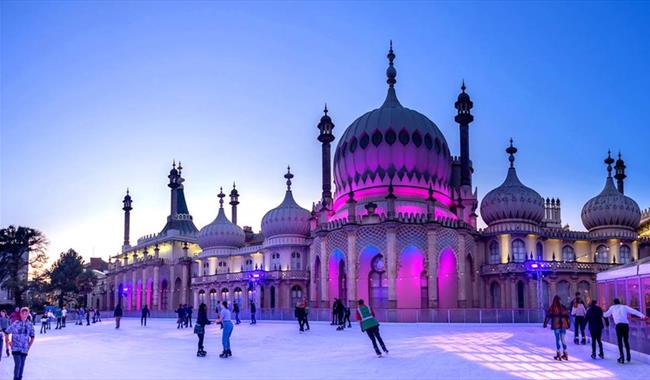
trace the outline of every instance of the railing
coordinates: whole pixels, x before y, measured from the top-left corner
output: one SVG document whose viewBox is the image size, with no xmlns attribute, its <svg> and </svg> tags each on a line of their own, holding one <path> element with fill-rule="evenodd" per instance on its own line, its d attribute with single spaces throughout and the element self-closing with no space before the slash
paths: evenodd
<svg viewBox="0 0 650 380">
<path fill-rule="evenodd" d="M 259 281 L 265 280 L 309 280 L 309 272 L 305 270 L 269 271 L 254 270 L 252 271 L 248 271 L 225 273 L 203 276 L 197 277 L 193 277 L 191 281 L 191 285 L 199 285 L 217 282 L 242 281 L 248 281 L 252 279 L 255 279 Z"/>
<path fill-rule="evenodd" d="M 536 261 L 534 263 L 539 266 L 534 269 L 528 265 L 533 261 L 512 263 L 500 264 L 486 264 L 481 267 L 481 275 L 508 273 L 543 272 L 560 272 L 583 273 L 596 273 L 604 271 L 619 265 L 617 264 L 586 262 L 575 262 L 553 261 Z"/>
</svg>

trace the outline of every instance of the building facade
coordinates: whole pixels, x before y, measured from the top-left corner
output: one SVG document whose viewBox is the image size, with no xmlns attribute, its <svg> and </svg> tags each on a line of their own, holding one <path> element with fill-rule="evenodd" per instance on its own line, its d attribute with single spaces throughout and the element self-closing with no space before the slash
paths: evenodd
<svg viewBox="0 0 650 380">
<path fill-rule="evenodd" d="M 604 189 L 584 205 L 581 217 L 587 231 L 573 231 L 562 225 L 560 199 L 545 198 L 521 182 L 515 164 L 517 150 L 511 141 L 506 150 L 508 161 L 504 183 L 487 193 L 479 203 L 478 190 L 472 186 L 473 165 L 470 155 L 469 128 L 474 119 L 471 111 L 474 105 L 463 84 L 455 105 L 461 150 L 457 157 L 451 153 L 444 135 L 427 116 L 403 106 L 397 98 L 393 46 L 388 52 L 387 93 L 383 105 L 360 116 L 343 132 L 331 158 L 334 124 L 326 107 L 318 125 L 318 140 L 322 145 L 322 192 L 310 211 L 298 205 L 293 197 L 291 170 L 284 175 L 287 188 L 283 201 L 263 217 L 259 234 L 237 224 L 238 191 L 233 187 L 229 195 L 230 219 L 226 216 L 223 190 L 219 195 L 219 211 L 214 221 L 198 230 L 194 225 L 185 200 L 181 163 L 170 170 L 171 212 L 162 232 L 141 238 L 130 246 L 129 227 L 132 200 L 128 192 L 124 199 L 124 240 L 121 253 L 111 258 L 107 285 L 110 308 L 120 301 L 133 310 L 147 304 L 155 310 L 172 311 L 180 302 L 197 305 L 204 301 L 212 311 L 221 298 L 239 302 L 245 310 L 252 300 L 262 309 L 289 309 L 299 300 L 308 299 L 313 308 L 329 309 L 336 297 L 351 306 L 359 297 L 394 320 L 411 320 L 414 312 L 479 308 L 535 309 L 547 305 L 551 296 L 559 293 L 565 303 L 578 290 L 588 298 L 596 295 L 596 273 L 638 259 L 648 245 L 648 239 L 640 237 L 648 227 L 647 212 L 643 224 L 637 203 L 624 194 L 625 162 L 607 157 Z M 478 211 L 487 227 L 477 228 Z"/>
</svg>

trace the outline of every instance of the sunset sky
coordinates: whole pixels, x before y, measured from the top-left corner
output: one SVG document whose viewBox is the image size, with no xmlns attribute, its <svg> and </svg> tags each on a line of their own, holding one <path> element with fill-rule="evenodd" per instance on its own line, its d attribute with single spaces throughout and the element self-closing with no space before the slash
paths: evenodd
<svg viewBox="0 0 650 380">
<path fill-rule="evenodd" d="M 41 229 L 50 240 L 49 255 L 53 258 L 70 247 L 87 257 L 117 254 L 122 243 L 123 219 L 121 200 L 129 186 L 133 200 L 131 239 L 161 230 L 169 213 L 169 190 L 166 177 L 174 158 L 183 162 L 187 203 L 198 229 L 212 221 L 217 214 L 219 185 L 229 190 L 235 180 L 240 193 L 239 223 L 259 230 L 262 215 L 282 201 L 286 166 L 292 166 L 295 199 L 306 209 L 320 197 L 320 151 L 316 127 L 326 101 L 338 136 L 360 115 L 382 104 L 386 90 L 385 74 L 388 40 L 395 42 L 398 97 L 404 106 L 420 111 L 437 124 L 455 155 L 460 152 L 454 105 L 463 78 L 474 103 L 475 122 L 470 127 L 471 155 L 480 199 L 504 180 L 508 165 L 505 149 L 511 136 L 519 150 L 516 165 L 521 180 L 544 196 L 562 199 L 562 220 L 576 230 L 584 230 L 579 215 L 584 203 L 602 190 L 606 173 L 603 161 L 608 149 L 622 153 L 627 165 L 626 194 L 634 198 L 642 209 L 650 208 L 650 124 L 648 112 L 650 77 L 650 3 L 632 2 L 474 2 L 244 2 L 1 2 L 1 169 L 0 226 L 23 225 Z"/>
</svg>

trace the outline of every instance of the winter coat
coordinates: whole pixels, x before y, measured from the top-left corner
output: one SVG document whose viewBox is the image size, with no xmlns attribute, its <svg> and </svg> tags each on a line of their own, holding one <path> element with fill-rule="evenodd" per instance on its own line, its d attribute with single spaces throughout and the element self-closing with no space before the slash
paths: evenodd
<svg viewBox="0 0 650 380">
<path fill-rule="evenodd" d="M 356 319 L 360 321 L 361 329 L 364 333 L 368 328 L 379 326 L 379 322 L 375 318 L 373 313 L 369 306 L 363 305 L 358 308 L 356 314 Z"/>
<path fill-rule="evenodd" d="M 123 312 L 122 308 L 119 304 L 117 305 L 114 311 L 114 317 L 121 317 L 123 316 Z"/>
<path fill-rule="evenodd" d="M 599 331 L 603 330 L 604 326 L 603 319 L 603 309 L 596 305 L 592 306 L 587 310 L 585 318 L 585 323 L 590 331 Z"/>
<path fill-rule="evenodd" d="M 9 326 L 10 325 L 8 317 L 0 317 L 0 331 L 2 331 L 4 332 Z"/>
<path fill-rule="evenodd" d="M 208 320 L 207 314 L 207 310 L 204 311 L 200 310 L 199 310 L 197 315 L 196 324 L 202 326 L 208 325 L 212 323 Z"/>
<path fill-rule="evenodd" d="M 141 317 L 150 317 L 150 311 L 148 307 L 144 307 L 141 312 Z"/>
<path fill-rule="evenodd" d="M 239 313 L 240 311 L 239 305 L 236 302 L 233 306 L 233 312 L 235 313 Z"/>
<path fill-rule="evenodd" d="M 567 329 L 570 327 L 570 323 L 569 314 L 567 310 L 564 306 L 561 306 L 560 312 L 552 312 L 550 308 L 547 312 L 544 322 L 544 327 L 546 327 L 548 322 L 551 321 L 551 329 L 555 330 L 558 329 Z"/>
<path fill-rule="evenodd" d="M 250 307 L 250 311 L 251 313 L 255 313 L 256 311 L 256 307 L 254 303 L 252 302 L 251 301 Z"/>
<path fill-rule="evenodd" d="M 306 316 L 305 308 L 303 307 L 296 306 L 295 308 L 294 315 L 298 320 L 301 320 L 305 318 Z"/>
</svg>

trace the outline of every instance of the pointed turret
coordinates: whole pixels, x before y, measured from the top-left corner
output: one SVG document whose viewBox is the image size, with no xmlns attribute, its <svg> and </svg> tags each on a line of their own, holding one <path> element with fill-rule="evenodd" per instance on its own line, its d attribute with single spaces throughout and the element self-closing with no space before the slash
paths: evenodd
<svg viewBox="0 0 650 380">
<path fill-rule="evenodd" d="M 328 114 L 327 104 L 325 104 L 324 110 L 324 114 L 321 118 L 318 127 L 320 132 L 318 138 L 322 145 L 322 206 L 324 209 L 332 205 L 331 176 L 331 143 L 334 139 L 332 132 L 335 126 Z"/>
<path fill-rule="evenodd" d="M 198 230 L 193 223 L 193 219 L 189 212 L 184 194 L 184 186 L 183 184 L 185 180 L 182 176 L 182 166 L 180 162 L 177 167 L 175 160 L 174 160 L 168 176 L 169 181 L 168 186 L 171 190 L 170 193 L 170 214 L 167 218 L 167 222 L 160 234 L 165 234 L 170 230 L 177 230 L 182 234 L 192 234 L 198 232 Z"/>
<path fill-rule="evenodd" d="M 473 107 L 473 103 L 470 98 L 470 96 L 465 92 L 466 88 L 464 80 L 461 86 L 461 91 L 455 103 L 455 107 L 457 110 L 457 114 L 455 117 L 455 121 L 459 124 L 460 134 L 460 151 L 461 173 L 460 184 L 463 185 L 471 186 L 472 181 L 471 180 L 472 171 L 470 163 L 469 142 L 469 125 L 474 119 L 471 110 Z"/>
<path fill-rule="evenodd" d="M 230 193 L 230 200 L 229 204 L 231 205 L 231 219 L 232 223 L 236 225 L 237 223 L 237 206 L 240 202 L 238 200 L 239 194 L 237 190 L 234 181 L 233 183 L 233 187 Z"/>
<path fill-rule="evenodd" d="M 626 177 L 625 171 L 626 167 L 624 162 L 621 156 L 621 154 L 619 151 L 618 158 L 615 164 L 615 174 L 614 178 L 616 179 L 617 183 L 617 190 L 622 194 L 624 194 L 624 180 Z"/>
<path fill-rule="evenodd" d="M 132 199 L 129 192 L 129 190 L 127 187 L 126 194 L 123 199 L 123 203 L 124 219 L 124 237 L 123 248 L 130 247 L 130 212 L 132 209 Z"/>
</svg>

